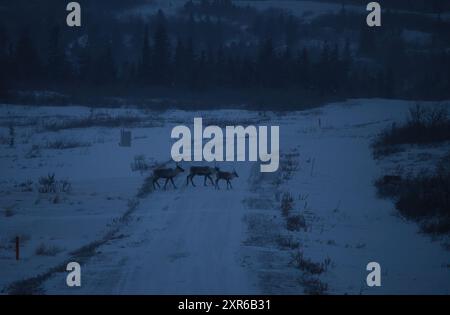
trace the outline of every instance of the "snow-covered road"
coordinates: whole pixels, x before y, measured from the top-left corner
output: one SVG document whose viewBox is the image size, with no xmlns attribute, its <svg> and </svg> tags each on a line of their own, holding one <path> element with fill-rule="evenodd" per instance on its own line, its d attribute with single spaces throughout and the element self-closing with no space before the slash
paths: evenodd
<svg viewBox="0 0 450 315">
<path fill-rule="evenodd" d="M 240 262 L 240 248 L 245 230 L 242 219 L 243 211 L 241 190 L 246 184 L 245 180 L 235 184 L 235 191 L 216 190 L 211 186 L 205 188 L 201 186 L 202 179 L 197 178 L 198 187 L 183 187 L 177 191 L 158 191 L 152 197 L 142 202 L 138 214 L 141 218 L 136 227 L 141 233 L 142 246 L 136 248 L 125 268 L 125 277 L 119 281 L 116 293 L 190 294 L 235 294 L 256 293 L 255 289 Z M 239 168 L 243 179 L 247 178 L 246 168 Z"/>
</svg>

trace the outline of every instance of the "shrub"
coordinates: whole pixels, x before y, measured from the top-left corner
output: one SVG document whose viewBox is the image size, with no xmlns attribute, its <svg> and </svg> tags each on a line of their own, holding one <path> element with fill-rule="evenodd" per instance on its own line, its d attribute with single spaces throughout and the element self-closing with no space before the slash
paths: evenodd
<svg viewBox="0 0 450 315">
<path fill-rule="evenodd" d="M 374 184 L 377 189 L 377 193 L 378 197 L 383 198 L 388 198 L 393 197 L 399 194 L 402 187 L 402 180 L 394 181 L 392 181 L 386 180 L 386 176 L 385 176 L 376 180 Z"/>
<path fill-rule="evenodd" d="M 72 186 L 70 182 L 66 179 L 58 180 L 55 179 L 55 174 L 53 173 L 54 174 L 49 174 L 46 176 L 41 176 L 38 180 L 38 191 L 41 193 L 67 193 L 71 192 L 72 188 Z"/>
<path fill-rule="evenodd" d="M 284 193 L 281 200 L 281 210 L 283 215 L 287 217 L 294 206 L 294 201 L 292 195 L 289 193 Z"/>
<path fill-rule="evenodd" d="M 276 242 L 278 246 L 282 249 L 296 249 L 300 247 L 300 243 L 294 239 L 293 238 L 292 236 L 283 236 L 279 235 L 276 239 Z"/>
<path fill-rule="evenodd" d="M 33 190 L 33 181 L 29 180 L 26 181 L 21 183 L 20 182 L 19 186 L 22 192 L 32 192 Z"/>
<path fill-rule="evenodd" d="M 409 117 L 405 124 L 398 126 L 394 123 L 391 128 L 384 130 L 378 137 L 372 145 L 374 152 L 376 158 L 397 152 L 399 149 L 395 146 L 403 144 L 425 144 L 446 141 L 450 141 L 450 121 L 447 108 L 441 106 L 425 107 L 419 104 L 409 110 Z"/>
<path fill-rule="evenodd" d="M 56 149 L 60 150 L 69 149 L 80 147 L 87 147 L 91 145 L 90 143 L 82 142 L 75 140 L 71 139 L 67 139 L 61 138 L 62 139 L 57 139 L 52 141 L 48 141 L 46 147 L 50 149 Z"/>
<path fill-rule="evenodd" d="M 38 189 L 40 193 L 45 193 L 56 192 L 55 174 L 50 175 L 49 173 L 47 176 L 41 176 L 38 180 L 39 185 L 39 189 Z"/>
<path fill-rule="evenodd" d="M 292 155 L 286 155 L 285 157 L 284 155 L 280 165 L 282 175 L 281 176 L 283 180 L 287 180 L 291 179 L 293 174 L 299 169 L 299 161 L 295 159 L 294 159 Z"/>
<path fill-rule="evenodd" d="M 107 127 L 111 128 L 118 127 L 126 127 L 141 122 L 142 118 L 136 115 L 133 115 L 129 113 L 118 115 L 113 116 L 108 113 L 97 113 L 91 112 L 91 114 L 85 117 L 69 119 L 67 119 L 60 121 L 55 121 L 47 123 L 44 126 L 45 129 L 51 131 L 57 131 L 65 129 L 87 128 L 92 127 Z"/>
<path fill-rule="evenodd" d="M 72 186 L 70 182 L 66 179 L 64 179 L 57 182 L 58 184 L 59 189 L 61 192 L 68 193 L 72 190 Z"/>
<path fill-rule="evenodd" d="M 304 275 L 299 280 L 300 284 L 304 287 L 304 293 L 310 295 L 325 295 L 328 289 L 328 285 L 327 284 L 322 282 L 317 278 L 309 277 Z"/>
<path fill-rule="evenodd" d="M 436 235 L 441 235 L 450 232 L 450 217 L 438 217 L 438 218 L 427 221 L 422 222 L 420 226 L 422 231 L 425 233 Z"/>
<path fill-rule="evenodd" d="M 303 215 L 293 215 L 288 217 L 286 222 L 287 228 L 288 230 L 293 231 L 298 231 L 301 229 L 305 229 L 306 231 L 306 221 Z"/>
<path fill-rule="evenodd" d="M 150 166 L 147 162 L 144 155 L 138 155 L 134 157 L 134 161 L 131 164 L 131 168 L 134 173 L 134 171 L 138 171 L 142 172 L 147 170 L 151 168 Z"/>
<path fill-rule="evenodd" d="M 314 262 L 307 258 L 304 258 L 303 253 L 304 252 L 298 251 L 298 252 L 292 255 L 291 264 L 295 267 L 305 272 L 305 273 L 314 274 L 321 274 L 326 271 L 328 267 L 331 263 L 331 261 L 328 257 L 323 263 Z"/>
<path fill-rule="evenodd" d="M 436 173 L 431 174 L 421 173 L 417 175 L 402 179 L 394 183 L 390 183 L 380 179 L 375 183 L 379 195 L 394 198 L 396 208 L 405 218 L 420 223 L 422 231 L 433 234 L 444 234 L 450 232 L 450 172 L 446 166 L 437 166 Z"/>
<path fill-rule="evenodd" d="M 418 220 L 416 219 L 435 217 L 443 217 L 450 218 L 450 173 L 445 174 L 436 174 L 432 175 L 420 174 L 402 181 L 402 185 L 397 196 L 396 207 L 406 218 Z"/>
<path fill-rule="evenodd" d="M 43 256 L 55 256 L 62 251 L 59 247 L 55 246 L 46 246 L 46 245 L 42 243 L 36 248 L 35 253 L 36 255 Z"/>
</svg>

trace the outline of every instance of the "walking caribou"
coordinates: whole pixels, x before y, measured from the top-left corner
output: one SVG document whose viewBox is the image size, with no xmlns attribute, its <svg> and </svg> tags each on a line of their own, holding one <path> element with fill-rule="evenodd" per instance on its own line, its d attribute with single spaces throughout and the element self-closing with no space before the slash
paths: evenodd
<svg viewBox="0 0 450 315">
<path fill-rule="evenodd" d="M 160 188 L 158 181 L 161 178 L 166 179 L 164 186 L 164 189 L 166 189 L 167 183 L 170 181 L 175 189 L 176 189 L 175 182 L 174 184 L 173 178 L 184 171 L 184 169 L 182 168 L 177 164 L 175 168 L 165 168 L 155 169 L 153 172 L 153 178 L 152 185 L 153 183 L 153 188 L 156 189 L 155 184 Z"/>
</svg>

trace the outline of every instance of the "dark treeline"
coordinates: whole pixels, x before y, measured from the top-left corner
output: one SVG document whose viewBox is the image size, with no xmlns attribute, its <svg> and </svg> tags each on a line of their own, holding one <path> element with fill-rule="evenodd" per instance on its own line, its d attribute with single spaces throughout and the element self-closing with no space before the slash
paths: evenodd
<svg viewBox="0 0 450 315">
<path fill-rule="evenodd" d="M 61 93 L 129 97 L 172 97 L 182 91 L 193 91 L 197 93 L 241 93 L 260 96 L 273 91 L 293 97 L 293 104 L 300 99 L 307 101 L 311 98 L 374 97 L 389 97 L 427 99 L 444 99 L 450 97 L 450 54 L 448 50 L 450 31 L 449 22 L 439 18 L 410 13 L 388 12 L 383 14 L 383 28 L 368 28 L 365 24 L 365 13 L 352 12 L 343 6 L 339 13 L 326 14 L 307 20 L 278 9 L 258 10 L 249 6 L 239 6 L 228 0 L 189 1 L 174 14 L 167 15 L 160 10 L 148 15 L 120 14 L 125 8 L 104 12 L 95 7 L 83 12 L 83 27 L 79 29 L 68 29 L 61 18 L 49 17 L 46 23 L 32 22 L 26 25 L 14 23 L 0 24 L 0 98 L 10 98 L 14 91 L 49 90 Z"/>
</svg>

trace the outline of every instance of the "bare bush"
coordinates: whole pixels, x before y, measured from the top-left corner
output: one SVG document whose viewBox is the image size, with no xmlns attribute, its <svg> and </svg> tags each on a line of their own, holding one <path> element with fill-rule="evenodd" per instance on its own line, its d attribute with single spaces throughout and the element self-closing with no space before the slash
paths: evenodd
<svg viewBox="0 0 450 315">
<path fill-rule="evenodd" d="M 67 193 L 71 192 L 72 188 L 72 186 L 70 182 L 66 179 L 58 180 L 55 179 L 55 174 L 53 173 L 54 174 L 49 174 L 46 176 L 41 176 L 38 180 L 38 191 L 41 193 Z"/>
<path fill-rule="evenodd" d="M 449 233 L 450 229 L 450 218 L 442 216 L 443 217 L 438 217 L 426 220 L 425 220 L 420 224 L 421 230 L 425 233 L 431 234 L 434 235 L 441 235 Z"/>
<path fill-rule="evenodd" d="M 419 104 L 409 110 L 408 120 L 405 124 L 398 126 L 394 123 L 391 127 L 383 131 L 372 144 L 374 155 L 377 158 L 394 153 L 399 151 L 398 145 L 405 144 L 421 144 L 441 142 L 450 140 L 450 122 L 448 109 L 442 106 L 433 106 L 427 107 Z"/>
<path fill-rule="evenodd" d="M 41 193 L 49 193 L 56 192 L 56 185 L 55 178 L 55 174 L 50 175 L 49 173 L 47 176 L 42 176 L 38 179 L 39 187 L 38 191 Z"/>
<path fill-rule="evenodd" d="M 78 141 L 73 139 L 69 139 L 61 138 L 56 140 L 48 141 L 46 147 L 46 148 L 51 149 L 63 150 L 67 149 L 71 149 L 81 147 L 87 147 L 91 145 L 90 143 Z"/>
<path fill-rule="evenodd" d="M 420 104 L 416 104 L 416 106 L 409 109 L 409 117 L 408 124 L 415 126 L 421 126 L 430 128 L 438 126 L 448 124 L 448 111 L 446 107 L 440 106 L 426 107 Z"/>
<path fill-rule="evenodd" d="M 423 172 L 400 179 L 394 182 L 380 179 L 375 183 L 379 196 L 394 198 L 397 210 L 407 219 L 420 223 L 422 231 L 432 234 L 446 234 L 450 233 L 450 171 L 447 166 L 443 166 L 440 162 L 435 173 L 431 174 Z M 448 157 L 444 157 L 443 161 L 447 161 Z"/>
<path fill-rule="evenodd" d="M 388 180 L 389 176 L 383 176 L 376 180 L 374 184 L 377 189 L 377 193 L 378 197 L 383 198 L 396 196 L 400 191 L 402 187 L 402 181 L 400 177 L 399 180 Z"/>
<path fill-rule="evenodd" d="M 297 172 L 299 168 L 299 161 L 294 159 L 290 157 L 291 158 L 282 159 L 281 164 L 280 162 L 282 176 L 281 174 L 281 176 L 283 180 L 290 180 L 295 172 Z"/>
<path fill-rule="evenodd" d="M 282 195 L 281 204 L 281 208 L 282 214 L 286 217 L 289 215 L 291 210 L 293 210 L 294 206 L 294 200 L 291 194 L 287 192 Z"/>
<path fill-rule="evenodd" d="M 299 280 L 300 284 L 304 287 L 304 293 L 310 295 L 323 295 L 327 293 L 328 289 L 328 285 L 320 280 L 320 279 L 303 275 Z"/>
<path fill-rule="evenodd" d="M 411 218 L 415 218 L 437 216 L 441 216 L 450 218 L 450 173 L 445 174 L 440 174 L 430 175 L 420 174 L 414 177 L 409 178 L 404 181 L 400 190 L 396 204 L 397 208 L 406 216 Z"/>
<path fill-rule="evenodd" d="M 295 240 L 291 235 L 285 236 L 280 235 L 276 238 L 276 242 L 278 246 L 282 249 L 297 249 L 301 246 L 300 245 L 299 241 Z"/>
<path fill-rule="evenodd" d="M 133 125 L 142 121 L 142 118 L 136 115 L 129 113 L 118 115 L 112 115 L 108 113 L 96 113 L 92 110 L 89 116 L 77 118 L 67 119 L 61 121 L 57 121 L 47 122 L 44 126 L 45 129 L 51 131 L 57 131 L 65 129 L 87 128 L 92 127 L 111 127 L 109 128 L 118 127 L 127 127 Z"/>
<path fill-rule="evenodd" d="M 291 258 L 291 265 L 305 272 L 305 273 L 314 274 L 321 274 L 326 271 L 331 263 L 331 261 L 328 257 L 324 262 L 313 262 L 313 261 L 309 259 L 304 257 L 303 252 L 299 251 L 295 253 L 294 253 Z"/>
<path fill-rule="evenodd" d="M 43 243 L 42 243 L 36 248 L 35 253 L 36 255 L 43 256 L 55 256 L 63 250 L 56 246 L 48 246 Z"/>
<path fill-rule="evenodd" d="M 71 192 L 72 188 L 72 186 L 70 182 L 66 179 L 61 179 L 63 180 L 57 181 L 57 186 L 58 186 L 60 191 L 66 193 L 67 193 Z"/>
<path fill-rule="evenodd" d="M 306 229 L 306 220 L 304 216 L 300 214 L 298 215 L 292 215 L 287 217 L 286 224 L 288 230 L 291 231 L 298 231 L 301 229 L 307 230 Z"/>
<path fill-rule="evenodd" d="M 26 181 L 21 183 L 20 182 L 17 186 L 16 184 L 15 187 L 19 188 L 21 192 L 32 192 L 33 190 L 33 181 L 29 180 Z"/>
<path fill-rule="evenodd" d="M 146 160 L 144 155 L 137 155 L 134 157 L 134 161 L 131 164 L 131 168 L 133 172 L 136 171 L 140 171 L 141 173 L 148 170 L 152 168 L 152 167 Z"/>
</svg>

